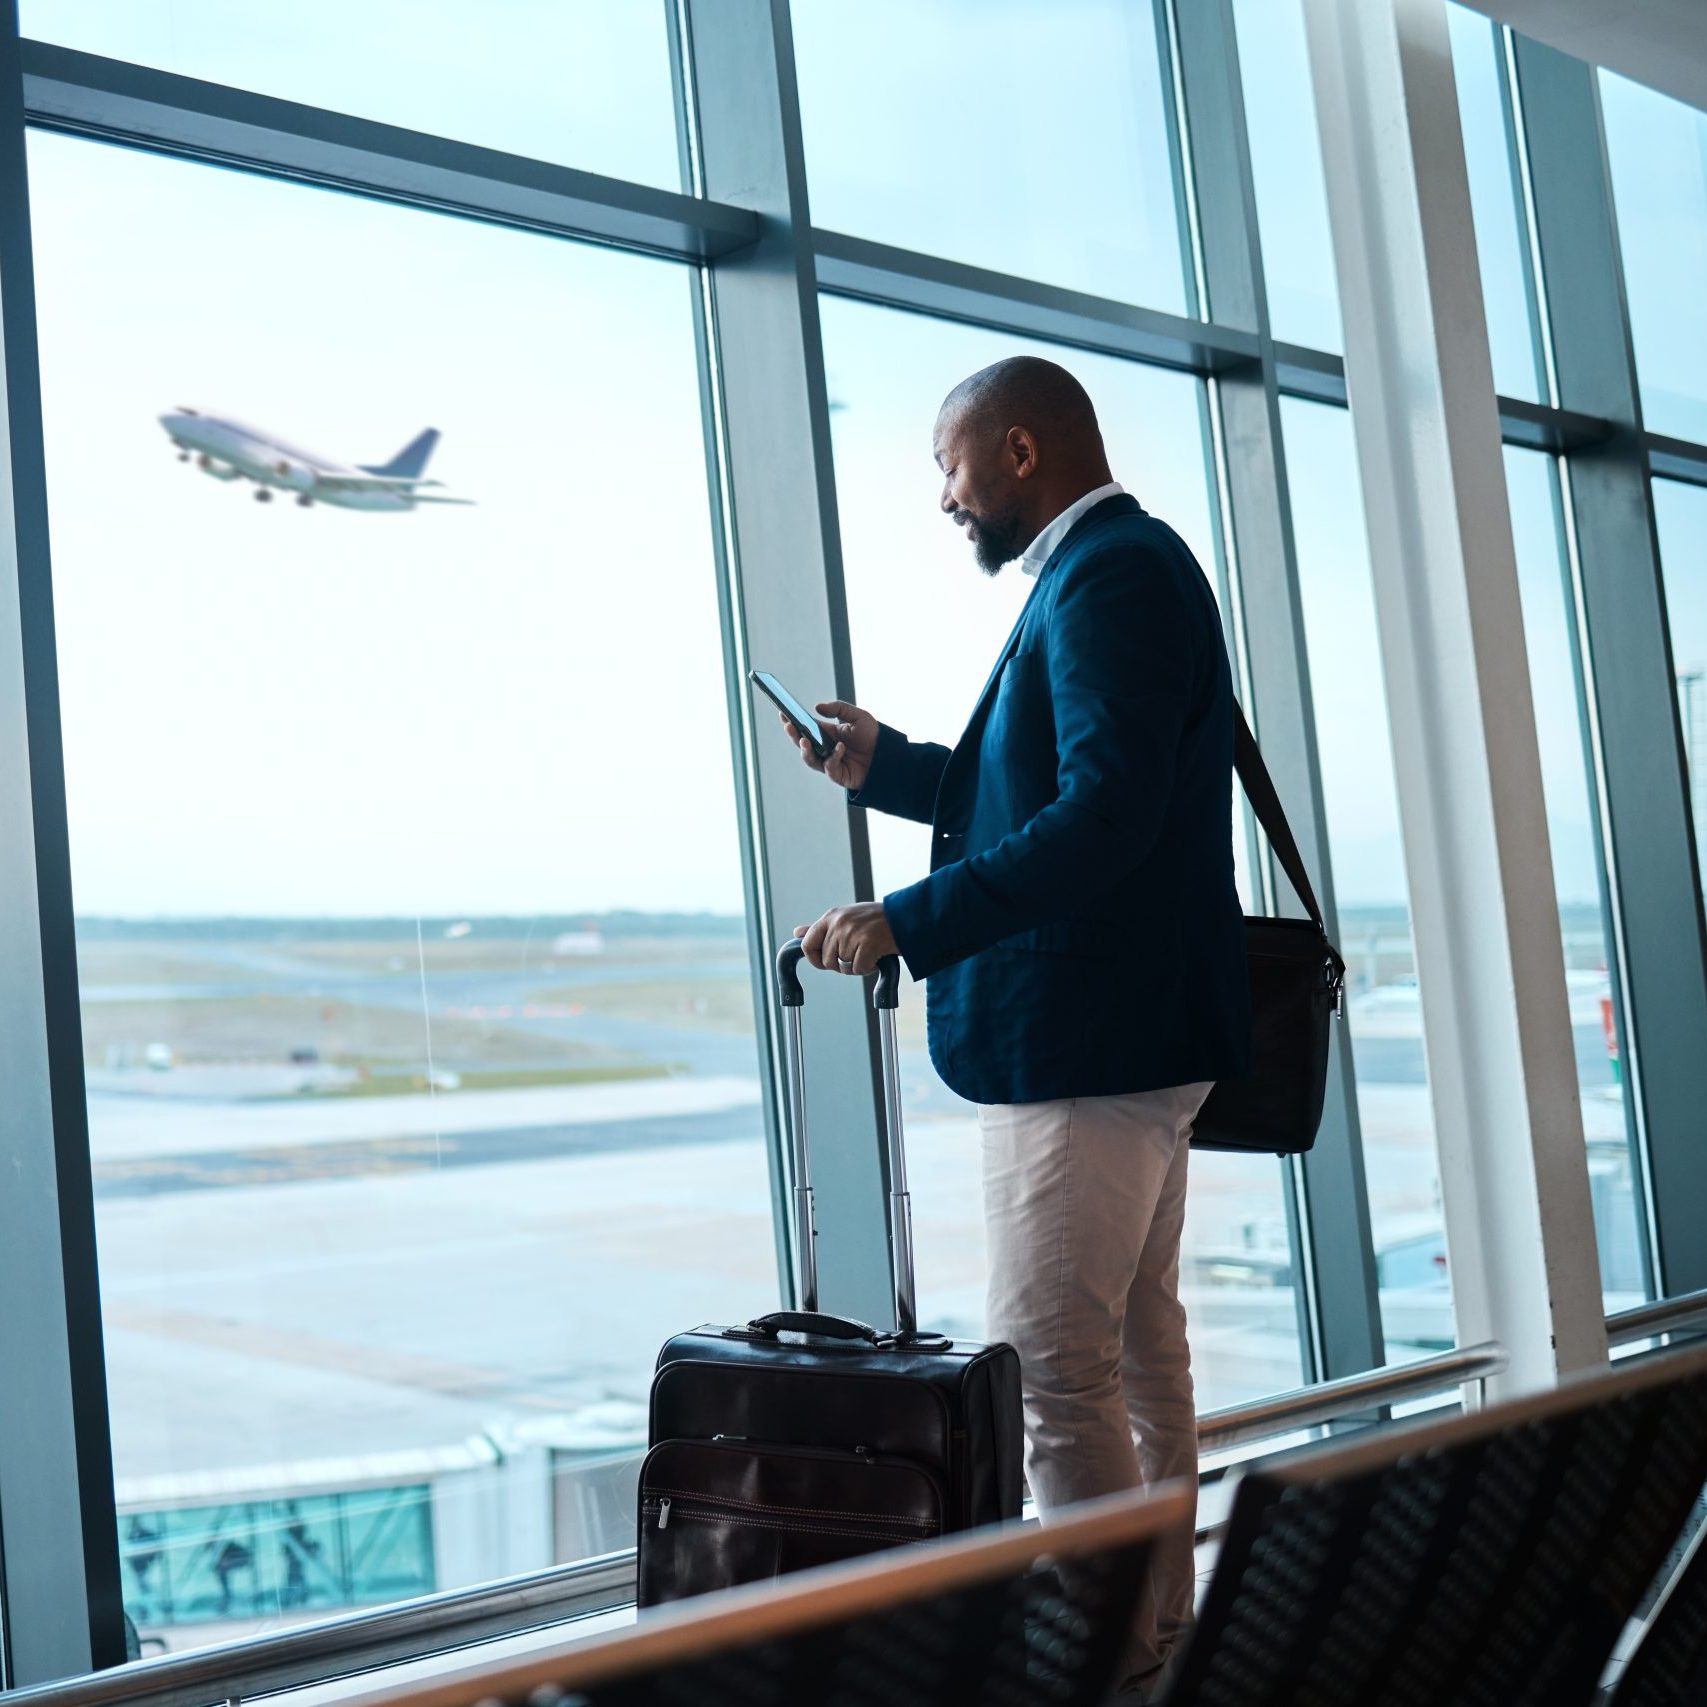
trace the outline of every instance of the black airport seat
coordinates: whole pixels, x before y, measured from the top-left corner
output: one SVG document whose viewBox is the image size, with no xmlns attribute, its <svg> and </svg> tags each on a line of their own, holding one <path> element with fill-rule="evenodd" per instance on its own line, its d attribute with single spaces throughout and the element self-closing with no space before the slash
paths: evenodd
<svg viewBox="0 0 1707 1707">
<path fill-rule="evenodd" d="M 1346 1443 L 1329 1443 L 1243 1475 L 1197 1629 L 1166 1703 L 1178 1707 L 1588 1707 L 1614 1646 L 1707 1483 L 1707 1348 L 1646 1357 L 1460 1418 L 1379 1428 Z M 1184 1499 L 1169 1489 L 1081 1507 L 1047 1522 L 924 1544 L 658 1609 L 628 1628 L 508 1662 L 476 1661 L 424 1684 L 380 1686 L 348 1698 L 348 1707 L 963 1707 L 1091 1707 L 1106 1700 L 1146 1574 L 1151 1538 L 1186 1520 Z M 1699 1679 L 1707 1634 L 1707 1566 L 1699 1552 L 1665 1599 L 1616 1699 L 1668 1707 L 1692 1697 L 1635 1692 L 1650 1675 L 1661 1689 L 1677 1667 Z"/>
<path fill-rule="evenodd" d="M 1151 1538 L 1188 1521 L 1185 1496 L 1166 1489 L 1149 1498 L 1128 1496 L 1087 1504 L 1047 1525 L 1015 1526 L 929 1543 L 674 1604 L 644 1613 L 634 1627 L 566 1645 L 549 1656 L 467 1668 L 425 1685 L 371 1691 L 354 1698 L 359 1707 L 872 1707 L 1101 1707 L 1120 1663 L 1147 1569 Z"/>
<path fill-rule="evenodd" d="M 1422 1707 L 1570 1707 L 1591 1702 L 1617 1639 L 1655 1575 L 1707 1480 L 1707 1351 L 1694 1350 L 1642 1359 L 1444 1423 L 1399 1425 L 1344 1446 L 1328 1445 L 1243 1476 L 1194 1639 L 1168 1698 L 1169 1707 Z"/>
<path fill-rule="evenodd" d="M 1707 1707 L 1707 1514 L 1698 1513 L 1700 1521 L 1689 1544 L 1668 1575 L 1636 1647 L 1606 1698 L 1611 1707 Z"/>
</svg>

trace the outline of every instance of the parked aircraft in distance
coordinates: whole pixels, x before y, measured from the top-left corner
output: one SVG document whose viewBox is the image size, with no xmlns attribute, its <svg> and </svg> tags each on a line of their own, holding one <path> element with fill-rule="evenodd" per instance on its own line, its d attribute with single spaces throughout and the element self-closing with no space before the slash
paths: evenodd
<svg viewBox="0 0 1707 1707">
<path fill-rule="evenodd" d="M 294 493 L 298 504 L 307 508 L 317 502 L 353 509 L 392 511 L 412 510 L 421 504 L 471 504 L 475 500 L 424 493 L 421 488 L 441 486 L 442 482 L 423 478 L 424 469 L 440 436 L 436 428 L 425 429 L 388 462 L 380 465 L 345 465 L 296 447 L 273 435 L 226 417 L 182 406 L 158 417 L 183 461 L 193 461 L 200 470 L 223 482 L 245 478 L 255 483 L 255 499 L 270 503 L 275 489 Z"/>
</svg>

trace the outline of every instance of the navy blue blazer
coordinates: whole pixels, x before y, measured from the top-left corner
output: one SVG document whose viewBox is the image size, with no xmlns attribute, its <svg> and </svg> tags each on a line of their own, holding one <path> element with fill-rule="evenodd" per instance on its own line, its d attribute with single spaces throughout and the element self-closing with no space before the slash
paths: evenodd
<svg viewBox="0 0 1707 1707">
<path fill-rule="evenodd" d="M 1089 509 L 1048 559 L 960 740 L 952 750 L 881 725 L 870 773 L 851 803 L 933 824 L 930 875 L 883 898 L 892 931 L 912 977 L 926 980 L 930 1059 L 948 1086 L 975 1103 L 1004 1103 L 1137 1092 L 1244 1073 L 1250 1065 L 1250 993 L 1233 862 L 1232 805 L 1233 693 L 1218 609 L 1203 571 L 1179 536 L 1123 493 Z"/>
</svg>

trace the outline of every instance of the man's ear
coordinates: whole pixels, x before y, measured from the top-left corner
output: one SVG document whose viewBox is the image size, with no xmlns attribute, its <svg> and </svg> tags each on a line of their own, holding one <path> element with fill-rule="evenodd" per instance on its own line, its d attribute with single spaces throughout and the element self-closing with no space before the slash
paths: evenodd
<svg viewBox="0 0 1707 1707">
<path fill-rule="evenodd" d="M 1012 472 L 1017 479 L 1031 478 L 1038 470 L 1038 448 L 1035 439 L 1026 428 L 1016 426 L 1008 429 L 1005 444 Z"/>
</svg>

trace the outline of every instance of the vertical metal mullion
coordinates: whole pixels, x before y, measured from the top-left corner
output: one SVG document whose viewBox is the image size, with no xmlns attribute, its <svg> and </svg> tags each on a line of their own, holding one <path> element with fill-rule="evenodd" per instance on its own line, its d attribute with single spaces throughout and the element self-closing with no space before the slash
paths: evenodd
<svg viewBox="0 0 1707 1707">
<path fill-rule="evenodd" d="M 1632 1073 L 1627 1084 L 1638 1108 L 1638 1178 L 1645 1170 L 1656 1287 L 1661 1295 L 1707 1287 L 1707 1242 L 1700 1237 L 1698 1205 L 1707 1199 L 1707 1148 L 1700 1140 L 1700 1110 L 1707 1105 L 1707 942 L 1658 546 L 1612 187 L 1595 70 L 1579 60 L 1520 36 L 1511 42 L 1534 228 L 1559 405 L 1604 417 L 1613 427 L 1605 441 L 1569 453 L 1564 467 L 1604 779 L 1616 920 L 1624 962 Z"/>
<path fill-rule="evenodd" d="M 865 826 L 823 778 L 810 774 L 767 719 L 754 719 L 744 678 L 748 663 L 774 669 L 801 692 L 851 698 L 853 690 L 818 302 L 787 0 L 682 0 L 702 193 L 758 211 L 765 225 L 757 244 L 707 265 L 704 329 L 732 561 L 728 633 L 740 750 L 752 806 L 748 821 L 756 961 L 769 1033 L 778 1031 L 769 961 L 779 938 L 831 905 L 870 895 L 871 873 Z M 875 1027 L 863 981 L 808 974 L 805 1019 L 806 1102 L 818 1223 L 818 1267 L 824 1308 L 885 1323 L 893 1318 Z M 773 1194 L 784 1189 L 780 1147 L 773 1142 Z"/>
<path fill-rule="evenodd" d="M 1229 579 L 1235 584 L 1256 727 L 1306 864 L 1314 876 L 1331 933 L 1336 930 L 1330 857 L 1280 420 L 1278 374 L 1269 321 L 1231 0 L 1193 0 L 1170 8 L 1170 30 L 1176 49 L 1206 313 L 1217 322 L 1257 333 L 1259 362 L 1218 375 L 1207 388 L 1215 416 L 1216 471 L 1231 529 Z M 1300 1287 L 1300 1308 L 1314 1301 L 1303 1327 L 1317 1378 L 1332 1379 L 1378 1366 L 1384 1353 L 1349 1035 L 1336 1025 L 1323 1121 L 1315 1149 L 1287 1166 L 1289 1217 L 1306 1286 Z M 1282 911 L 1299 914 L 1301 906 L 1269 869 L 1268 884 Z"/>
<path fill-rule="evenodd" d="M 19 42 L 15 7 L 0 6 L 0 1087 L 0 1592 L 5 1638 L 0 1648 L 0 1683 L 10 1688 L 71 1676 L 125 1658 L 120 1575 L 98 1281 L 55 651 Z"/>
<path fill-rule="evenodd" d="M 770 944 L 774 938 L 763 867 L 763 839 L 755 790 L 751 706 L 747 688 L 739 585 L 733 573 L 733 512 L 719 372 L 713 340 L 709 276 L 703 263 L 688 270 L 712 542 L 740 852 L 749 969 L 779 1297 L 790 1302 L 797 1268 L 781 1078 L 785 1070 L 772 985 Z M 689 25 L 683 0 L 662 0 L 669 44 L 681 190 L 698 196 L 704 193 L 690 57 Z"/>
<path fill-rule="evenodd" d="M 1579 730 L 1594 837 L 1597 895 L 1609 950 L 1609 982 L 1622 1082 L 1621 1104 L 1636 1201 L 1638 1259 L 1647 1296 L 1657 1297 L 1656 1239 L 1651 1218 L 1652 1191 L 1646 1168 L 1646 1148 L 1641 1136 L 1639 1063 L 1631 1045 L 1627 943 L 1609 841 L 1606 780 L 1596 692 L 1589 660 L 1586 616 L 1567 458 L 1555 454 L 1547 464 Z"/>
</svg>

